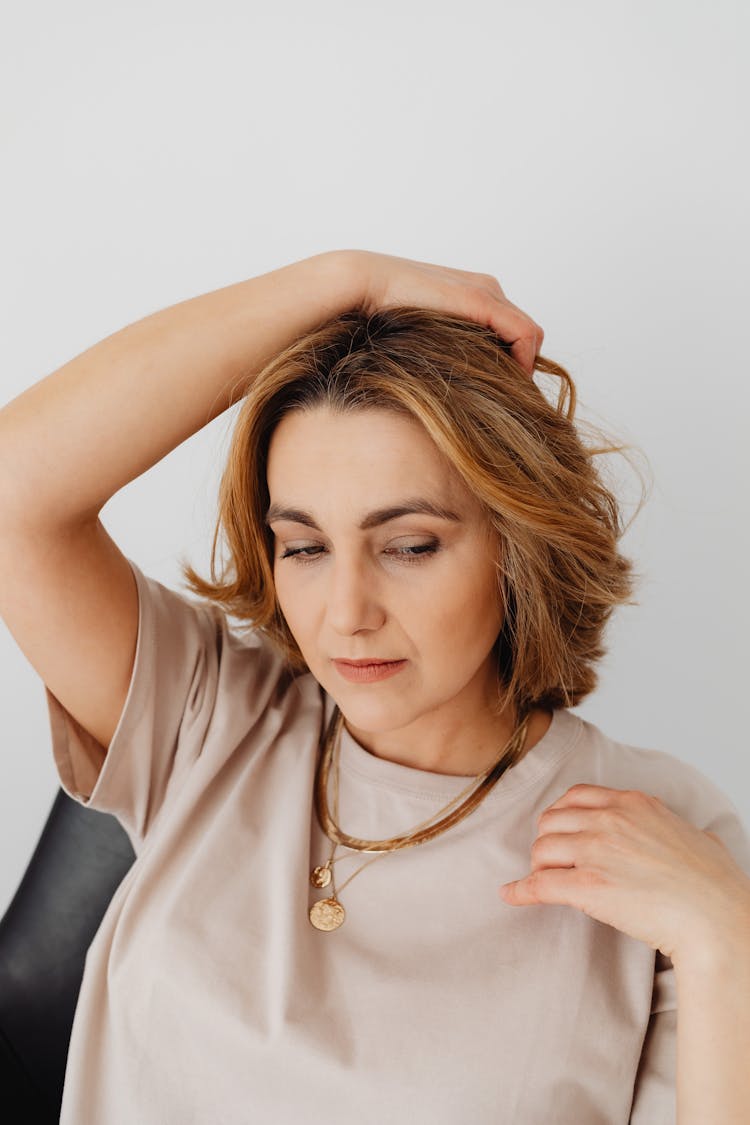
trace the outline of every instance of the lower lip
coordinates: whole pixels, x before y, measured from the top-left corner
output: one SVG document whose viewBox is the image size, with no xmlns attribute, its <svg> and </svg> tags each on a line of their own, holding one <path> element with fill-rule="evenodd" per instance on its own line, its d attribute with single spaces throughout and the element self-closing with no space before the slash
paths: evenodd
<svg viewBox="0 0 750 1125">
<path fill-rule="evenodd" d="M 335 660 L 333 664 L 344 678 L 349 681 L 362 683 L 382 680 L 394 675 L 404 667 L 407 661 L 402 661 L 360 666 L 348 664 Z"/>
</svg>

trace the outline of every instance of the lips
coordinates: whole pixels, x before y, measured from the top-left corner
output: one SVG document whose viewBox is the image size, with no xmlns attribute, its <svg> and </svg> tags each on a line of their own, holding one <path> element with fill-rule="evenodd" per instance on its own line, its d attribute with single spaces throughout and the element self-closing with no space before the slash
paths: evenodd
<svg viewBox="0 0 750 1125">
<path fill-rule="evenodd" d="M 386 661 L 374 658 L 365 658 L 358 661 L 332 660 L 333 666 L 341 677 L 352 683 L 361 684 L 375 683 L 393 677 L 406 667 L 408 660 Z"/>
</svg>

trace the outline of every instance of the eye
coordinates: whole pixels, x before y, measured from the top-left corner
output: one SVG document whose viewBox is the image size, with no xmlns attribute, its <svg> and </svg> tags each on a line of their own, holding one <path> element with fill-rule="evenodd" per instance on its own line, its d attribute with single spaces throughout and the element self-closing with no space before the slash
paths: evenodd
<svg viewBox="0 0 750 1125">
<path fill-rule="evenodd" d="M 322 550 L 322 548 L 316 547 L 310 547 L 306 548 L 288 549 L 279 557 L 283 559 L 293 558 L 298 562 L 303 563 L 311 560 L 308 553 Z"/>
<path fill-rule="evenodd" d="M 386 549 L 383 553 L 396 557 L 398 561 L 410 564 L 419 562 L 426 557 L 435 554 L 440 548 L 438 541 L 431 541 L 427 543 L 414 545 L 399 548 Z M 302 548 L 288 549 L 279 557 L 282 559 L 293 558 L 297 565 L 307 565 L 313 562 L 320 552 L 325 550 L 320 545 Z"/>
<path fill-rule="evenodd" d="M 431 542 L 426 544 L 421 544 L 393 549 L 392 553 L 404 561 L 408 562 L 417 561 L 422 558 L 436 553 L 440 544 L 436 542 Z M 389 553 L 388 551 L 383 553 Z"/>
</svg>

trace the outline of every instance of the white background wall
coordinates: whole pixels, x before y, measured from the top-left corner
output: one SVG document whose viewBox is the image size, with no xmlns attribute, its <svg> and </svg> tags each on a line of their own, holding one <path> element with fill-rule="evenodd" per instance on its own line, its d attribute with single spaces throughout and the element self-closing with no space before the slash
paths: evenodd
<svg viewBox="0 0 750 1125">
<path fill-rule="evenodd" d="M 132 0 L 128 5 L 44 1 L 15 8 L 0 46 L 1 139 L 0 402 L 4 403 L 97 341 L 156 309 L 327 249 L 360 247 L 497 275 L 509 297 L 545 327 L 544 353 L 569 367 L 586 412 L 646 452 L 656 481 L 651 499 L 622 544 L 646 576 L 637 606 L 617 611 L 598 691 L 576 710 L 618 740 L 667 751 L 696 765 L 725 790 L 750 824 L 750 773 L 747 732 L 748 541 L 747 202 L 748 8 L 738 0 L 566 0 L 344 3 Z M 234 414 L 230 410 L 113 498 L 102 514 L 108 531 L 145 572 L 174 587 L 179 581 L 175 558 L 183 551 L 206 573 L 218 476 Z M 42 682 L 0 622 L 2 769 L 0 776 L 0 909 L 13 895 L 57 791 Z M 623 487 L 634 498 L 634 479 L 622 465 Z"/>
</svg>

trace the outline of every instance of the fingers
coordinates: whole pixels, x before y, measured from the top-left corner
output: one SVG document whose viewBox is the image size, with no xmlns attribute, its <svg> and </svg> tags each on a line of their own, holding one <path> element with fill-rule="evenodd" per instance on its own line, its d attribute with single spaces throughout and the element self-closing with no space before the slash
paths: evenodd
<svg viewBox="0 0 750 1125">
<path fill-rule="evenodd" d="M 513 342 L 511 349 L 512 353 L 519 363 L 529 375 L 533 375 L 535 360 L 541 348 L 541 343 L 544 335 L 535 331 L 532 336 L 526 337 L 521 337 Z"/>
<path fill-rule="evenodd" d="M 508 300 L 497 278 L 492 275 L 484 273 L 475 273 L 468 275 L 473 277 L 490 297 L 489 324 L 502 339 L 511 344 L 511 353 L 529 375 L 533 375 L 535 360 L 541 348 L 544 337 L 544 330 L 535 321 L 514 304 Z"/>
<path fill-rule="evenodd" d="M 526 373 L 533 376 L 536 358 L 542 346 L 544 331 L 533 319 L 507 299 L 497 278 L 490 274 L 457 269 L 395 256 L 366 252 L 364 259 L 367 276 L 364 307 L 370 310 L 404 304 L 413 304 L 456 313 L 488 326 L 504 341 L 509 344 L 511 353 Z"/>
<path fill-rule="evenodd" d="M 540 351 L 544 337 L 543 329 L 517 307 L 509 303 L 497 302 L 491 322 L 493 328 L 501 338 L 511 344 L 511 353 L 529 375 L 533 375 L 535 360 Z"/>
<path fill-rule="evenodd" d="M 552 803 L 546 807 L 545 811 L 565 806 L 574 806 L 592 808 L 601 808 L 622 804 L 626 796 L 631 797 L 639 791 L 619 789 L 588 783 L 577 783 L 571 786 Z"/>
</svg>

